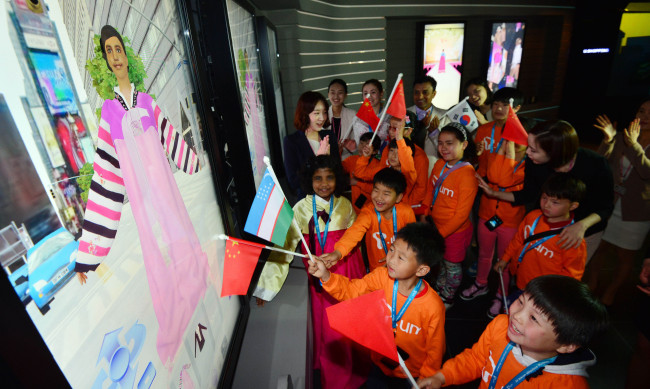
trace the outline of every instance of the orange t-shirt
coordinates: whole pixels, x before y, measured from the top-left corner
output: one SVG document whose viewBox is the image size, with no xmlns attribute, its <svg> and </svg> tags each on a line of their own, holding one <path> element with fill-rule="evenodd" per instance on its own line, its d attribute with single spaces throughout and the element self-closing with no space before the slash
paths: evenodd
<svg viewBox="0 0 650 389">
<path fill-rule="evenodd" d="M 422 148 L 416 145 L 414 146 L 415 150 L 414 156 L 406 144 L 403 140 L 398 142 L 398 151 L 401 168 L 401 171 L 407 179 L 407 189 L 405 193 L 404 200 L 412 206 L 416 215 L 422 215 L 426 213 L 426 209 L 420 205 L 426 193 L 429 164 L 429 158 Z M 382 152 L 381 163 L 382 168 L 388 166 L 388 154 L 389 150 L 387 146 Z"/>
<path fill-rule="evenodd" d="M 441 186 L 439 193 L 433 208 L 431 208 L 431 204 L 434 198 L 434 186 L 439 177 L 443 167 L 447 163 L 440 158 L 435 164 L 428 182 L 426 195 L 423 202 L 423 207 L 427 209 L 440 233 L 445 238 L 454 233 L 463 231 L 470 227 L 469 215 L 476 195 L 478 190 L 478 182 L 475 176 L 475 171 L 471 164 L 460 168 L 448 175 Z"/>
<path fill-rule="evenodd" d="M 534 210 L 528 213 L 520 225 L 516 235 L 507 248 L 502 259 L 510 263 L 511 274 L 516 275 L 516 285 L 522 291 L 529 281 L 539 276 L 552 274 L 569 276 L 580 281 L 584 272 L 587 253 L 584 238 L 578 248 L 562 249 L 558 244 L 559 234 L 553 236 L 535 248 L 526 252 L 520 264 L 518 261 L 519 255 L 524 246 L 524 240 L 531 235 L 532 226 L 535 220 L 540 217 L 533 234 L 535 234 L 568 225 L 569 222 L 549 224 L 540 210 Z M 530 242 L 529 248 L 540 240 Z"/>
<path fill-rule="evenodd" d="M 356 179 L 356 183 L 351 186 L 351 201 L 357 215 L 360 212 L 361 208 L 356 205 L 358 199 L 360 195 L 364 195 L 367 198 L 366 203 L 370 201 L 370 194 L 373 188 L 372 179 L 368 180 L 364 180 L 358 177 L 354 176 L 353 172 L 359 159 L 363 158 L 359 155 L 353 155 L 342 161 L 342 166 L 345 171 L 350 174 L 350 177 Z M 375 158 L 364 158 L 368 170 L 375 170 L 377 166 L 380 166 L 380 161 Z"/>
<path fill-rule="evenodd" d="M 491 187 L 495 190 L 505 189 L 506 193 L 520 190 L 523 188 L 525 165 L 525 161 L 518 162 L 512 159 L 507 158 L 503 155 L 494 154 L 494 157 L 488 159 L 487 168 L 487 177 Z M 500 201 L 494 198 L 489 197 L 483 194 L 480 201 L 479 217 L 487 221 L 495 215 L 502 219 L 504 227 L 517 228 L 525 215 L 525 205 L 513 206 L 511 202 Z"/>
<path fill-rule="evenodd" d="M 379 226 L 380 228 L 388 249 L 394 241 L 394 232 L 399 230 L 407 224 L 415 222 L 415 217 L 413 211 L 410 206 L 402 202 L 395 204 L 397 225 L 394 229 L 392 218 L 388 219 L 382 216 L 380 226 L 379 224 L 373 203 L 370 200 L 362 209 L 354 223 L 347 230 L 334 246 L 334 249 L 339 251 L 344 258 L 361 240 L 365 236 L 365 240 L 370 270 L 384 265 L 378 261 L 385 258 L 386 254 L 379 236 Z"/>
<path fill-rule="evenodd" d="M 479 389 L 488 388 L 497 363 L 508 342 L 507 332 L 509 320 L 507 315 L 497 315 L 488 325 L 478 341 L 470 348 L 451 359 L 446 361 L 441 370 L 445 378 L 445 386 L 458 385 L 480 378 Z M 586 367 L 594 363 L 596 358 L 587 350 L 585 354 L 590 356 L 566 365 L 558 365 L 550 364 L 546 366 L 541 374 L 523 381 L 515 388 L 519 389 L 548 388 L 566 388 L 585 389 L 589 387 L 586 378 Z M 495 388 L 502 388 L 528 366 L 534 362 L 531 358 L 522 354 L 519 347 L 515 346 L 505 360 L 497 379 Z"/>
<path fill-rule="evenodd" d="M 495 156 L 497 151 L 497 147 L 501 138 L 503 126 L 499 127 L 492 121 L 478 127 L 475 136 L 474 141 L 478 144 L 482 143 L 484 147 L 483 153 L 479 156 L 477 172 L 481 177 L 485 177 L 487 173 L 488 160 Z M 492 139 L 492 130 L 494 127 L 494 139 Z M 493 145 L 493 151 L 490 152 L 491 145 Z"/>
<path fill-rule="evenodd" d="M 445 336 L 444 332 L 445 310 L 444 305 L 438 294 L 423 280 L 423 288 L 412 301 L 401 319 L 397 324 L 395 338 L 396 345 L 410 356 L 404 361 L 412 375 L 416 377 L 427 377 L 436 373 L 440 368 L 445 348 Z M 386 267 L 377 269 L 360 279 L 351 280 L 344 276 L 332 273 L 330 278 L 327 282 L 323 282 L 323 288 L 336 299 L 340 301 L 350 299 L 378 290 L 384 290 L 387 305 L 392 303 L 394 279 L 390 278 Z M 383 356 L 373 352 L 371 356 L 374 363 L 388 376 L 407 378 L 399 366 L 393 369 L 382 362 Z M 408 297 L 398 293 L 397 300 L 397 310 L 401 309 Z M 388 307 L 386 314 L 390 316 Z"/>
</svg>

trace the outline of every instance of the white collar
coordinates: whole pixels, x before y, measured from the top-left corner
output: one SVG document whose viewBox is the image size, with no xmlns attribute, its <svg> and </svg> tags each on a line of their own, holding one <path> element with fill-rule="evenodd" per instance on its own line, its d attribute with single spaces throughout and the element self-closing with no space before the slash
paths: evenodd
<svg viewBox="0 0 650 389">
<path fill-rule="evenodd" d="M 119 86 L 115 86 L 114 89 L 115 93 L 116 93 L 122 98 L 129 108 L 133 108 L 134 107 L 133 103 L 133 97 L 135 90 L 133 82 L 129 85 L 131 86 L 131 91 L 130 98 L 128 99 L 122 94 L 119 88 Z"/>
</svg>

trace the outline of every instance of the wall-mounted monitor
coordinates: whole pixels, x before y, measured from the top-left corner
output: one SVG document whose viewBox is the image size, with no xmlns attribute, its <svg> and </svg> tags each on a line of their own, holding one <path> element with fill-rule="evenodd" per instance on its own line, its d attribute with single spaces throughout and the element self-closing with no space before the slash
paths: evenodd
<svg viewBox="0 0 650 389">
<path fill-rule="evenodd" d="M 74 94 L 66 73 L 63 62 L 60 56 L 56 53 L 36 51 L 30 51 L 29 53 L 44 97 L 51 114 L 64 114 L 68 112 L 74 113 L 79 112 L 75 102 Z"/>
<path fill-rule="evenodd" d="M 525 23 L 521 22 L 501 22 L 492 24 L 490 49 L 489 54 L 489 64 L 487 74 L 487 78 L 488 84 L 493 92 L 503 87 L 517 87 L 520 71 L 520 66 L 522 58 L 524 39 Z"/>
<path fill-rule="evenodd" d="M 426 74 L 434 78 L 437 82 L 436 95 L 432 104 L 445 110 L 459 101 L 464 37 L 464 23 L 447 23 L 445 24 L 424 24 L 423 42 L 423 69 Z"/>
</svg>

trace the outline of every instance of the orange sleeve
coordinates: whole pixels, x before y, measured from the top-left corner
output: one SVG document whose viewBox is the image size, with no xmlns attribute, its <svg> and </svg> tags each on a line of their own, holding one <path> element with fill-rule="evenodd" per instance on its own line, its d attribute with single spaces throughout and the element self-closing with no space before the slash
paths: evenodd
<svg viewBox="0 0 650 389">
<path fill-rule="evenodd" d="M 485 177 L 487 173 L 487 157 L 490 153 L 484 140 L 485 137 L 490 135 L 489 129 L 486 128 L 492 126 L 486 126 L 486 124 L 490 124 L 492 123 L 487 123 L 478 127 L 475 137 L 475 143 L 479 144 L 482 143 L 484 144 L 484 149 L 482 153 L 478 158 L 478 165 L 476 171 L 481 177 Z"/>
<path fill-rule="evenodd" d="M 495 155 L 490 164 L 488 164 L 487 175 L 489 182 L 497 185 L 502 188 L 506 188 L 506 191 L 512 191 L 521 189 L 519 188 L 512 188 L 523 184 L 524 179 L 524 167 L 525 163 L 521 163 L 515 173 L 514 169 L 519 162 L 513 159 L 506 158 L 504 155 Z"/>
<path fill-rule="evenodd" d="M 498 329 L 508 325 L 508 319 L 506 315 L 499 315 L 489 323 L 477 342 L 470 348 L 465 350 L 453 358 L 446 361 L 441 371 L 445 378 L 445 386 L 456 385 L 472 381 L 480 377 L 483 368 L 490 355 L 489 352 L 490 346 L 495 340 L 494 336 L 499 333 Z M 495 361 L 500 357 L 497 355 L 491 356 Z"/>
<path fill-rule="evenodd" d="M 345 172 L 349 174 L 353 172 L 355 168 L 357 160 L 362 156 L 359 155 L 354 155 L 349 157 L 342 161 L 342 166 Z"/>
<path fill-rule="evenodd" d="M 446 348 L 444 327 L 445 315 L 444 305 L 431 305 L 432 310 L 435 310 L 432 315 L 433 320 L 429 324 L 427 330 L 427 335 L 425 341 L 426 356 L 419 371 L 419 377 L 427 377 L 436 374 L 442 364 L 442 358 Z"/>
<path fill-rule="evenodd" d="M 340 301 L 351 299 L 368 293 L 376 290 L 383 289 L 383 285 L 386 278 L 382 273 L 386 273 L 385 268 L 379 268 L 359 279 L 354 279 L 352 280 L 340 274 L 330 273 L 330 279 L 326 282 L 322 282 L 323 287 L 331 296 Z"/>
<path fill-rule="evenodd" d="M 388 146 L 385 146 L 382 152 L 382 154 L 380 160 L 381 166 L 385 167 L 386 166 L 387 166 L 388 153 L 389 151 Z"/>
<path fill-rule="evenodd" d="M 363 238 L 366 232 L 370 229 L 374 215 L 370 214 L 370 209 L 367 204 L 362 209 L 354 223 L 345 232 L 334 246 L 334 250 L 338 250 L 343 257 L 350 253 Z M 370 206 L 374 207 L 371 202 Z"/>
<path fill-rule="evenodd" d="M 564 261 L 564 270 L 567 276 L 574 278 L 580 282 L 585 270 L 587 253 L 585 240 L 583 239 L 579 247 L 575 249 L 570 249 L 565 252 Z"/>
<path fill-rule="evenodd" d="M 417 174 L 415 168 L 414 160 L 412 154 L 412 150 L 408 147 L 403 139 L 398 141 L 397 140 L 398 152 L 398 156 L 400 164 L 400 169 L 402 173 L 405 177 L 407 181 L 407 188 L 412 188 L 415 184 L 417 178 Z"/>
<path fill-rule="evenodd" d="M 422 203 L 426 195 L 429 164 L 429 160 L 425 152 L 418 149 L 416 145 L 416 153 L 414 157 L 415 168 L 417 175 L 415 186 L 411 194 L 411 205 L 423 204 Z M 417 214 L 426 214 L 426 208 L 422 206 L 415 209 Z"/>
<path fill-rule="evenodd" d="M 354 169 L 352 174 L 359 179 L 372 182 L 375 174 L 385 166 L 381 164 L 374 163 L 369 157 L 365 157 L 361 156 L 357 161 Z"/>
<path fill-rule="evenodd" d="M 446 223 L 444 225 L 438 226 L 440 234 L 444 237 L 446 237 L 457 231 L 468 219 L 478 190 L 478 182 L 474 174 L 474 170 L 472 167 L 471 169 L 464 167 L 455 172 L 457 176 L 452 178 L 459 181 L 457 185 L 459 193 L 459 199 L 452 218 Z M 448 181 L 455 174 L 451 173 L 447 178 Z"/>
</svg>

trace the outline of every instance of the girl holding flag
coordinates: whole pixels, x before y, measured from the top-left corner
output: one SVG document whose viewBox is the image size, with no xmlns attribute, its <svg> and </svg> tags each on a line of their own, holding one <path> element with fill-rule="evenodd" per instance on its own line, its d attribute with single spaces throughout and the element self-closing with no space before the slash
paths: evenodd
<svg viewBox="0 0 650 389">
<path fill-rule="evenodd" d="M 302 189 L 307 195 L 294 206 L 294 218 L 303 235 L 311 253 L 315 256 L 334 251 L 334 245 L 356 219 L 356 214 L 349 200 L 340 195 L 344 188 L 344 175 L 336 158 L 324 155 L 309 158 L 301 170 L 301 181 Z M 321 387 L 326 388 L 357 388 L 365 382 L 370 366 L 369 355 L 352 346 L 352 342 L 331 329 L 325 316 L 327 307 L 338 302 L 325 292 L 317 279 L 308 277 L 313 325 L 314 351 L 314 369 L 321 369 Z M 253 295 L 257 297 L 260 305 L 273 299 L 280 289 L 286 278 L 293 256 L 277 252 L 272 252 L 264 267 Z M 356 248 L 348 255 L 331 267 L 329 271 L 353 279 L 362 278 L 365 274 L 365 266 L 359 250 Z M 301 239 L 296 228 L 290 228 L 283 249 L 293 251 Z M 307 251 L 301 244 L 302 253 Z M 306 269 L 308 258 L 304 258 Z"/>
<path fill-rule="evenodd" d="M 466 251 L 470 244 L 472 235 L 472 226 L 469 220 L 469 216 L 478 188 L 474 167 L 466 160 L 471 160 L 475 153 L 475 147 L 469 136 L 467 129 L 459 123 L 451 123 L 440 130 L 438 141 L 438 151 L 441 158 L 435 164 L 428 182 L 427 193 L 422 205 L 428 209 L 428 215 L 432 217 L 434 223 L 445 240 L 444 266 L 440 273 L 436 282 L 436 289 L 448 309 L 452 305 L 454 296 L 462 278 L 462 268 L 461 263 L 464 259 Z"/>
</svg>

